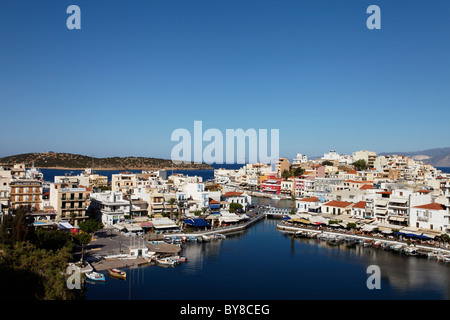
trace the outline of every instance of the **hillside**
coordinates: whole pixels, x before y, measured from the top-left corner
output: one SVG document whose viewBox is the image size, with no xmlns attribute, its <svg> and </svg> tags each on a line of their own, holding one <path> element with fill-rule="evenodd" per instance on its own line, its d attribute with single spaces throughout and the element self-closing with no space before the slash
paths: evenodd
<svg viewBox="0 0 450 320">
<path fill-rule="evenodd" d="M 450 167 L 450 147 L 445 148 L 440 148 L 430 149 L 422 151 L 406 152 L 386 152 L 378 154 L 380 155 L 390 155 L 394 154 L 407 156 L 417 160 L 420 160 L 427 164 L 432 165 L 436 167 Z"/>
<path fill-rule="evenodd" d="M 0 165 L 8 166 L 18 163 L 24 163 L 28 167 L 32 166 L 33 162 L 35 167 L 40 168 L 76 169 L 83 169 L 92 167 L 97 170 L 136 170 L 159 169 L 165 169 L 186 170 L 191 169 L 208 170 L 213 168 L 207 164 L 173 164 L 171 160 L 145 157 L 119 157 L 97 158 L 88 156 L 66 153 L 45 152 L 43 153 L 29 153 L 16 155 L 0 158 Z"/>
</svg>

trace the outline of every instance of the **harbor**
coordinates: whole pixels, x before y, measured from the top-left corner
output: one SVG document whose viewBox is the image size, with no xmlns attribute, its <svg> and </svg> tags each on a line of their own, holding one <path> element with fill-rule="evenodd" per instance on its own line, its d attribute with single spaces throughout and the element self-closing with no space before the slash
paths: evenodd
<svg viewBox="0 0 450 320">
<path fill-rule="evenodd" d="M 127 273 L 127 281 L 120 281 L 107 277 L 105 283 L 99 284 L 88 283 L 88 299 L 207 299 L 212 296 L 217 299 L 273 299 L 273 293 L 281 287 L 285 288 L 277 294 L 278 299 L 409 299 L 445 299 L 449 297 L 449 292 L 443 284 L 450 281 L 450 264 L 416 256 L 411 257 L 398 251 L 390 250 L 346 242 L 333 244 L 331 241 L 295 236 L 298 229 L 279 229 L 281 220 L 266 218 L 240 232 L 228 234 L 225 239 L 206 242 L 185 241 L 180 244 L 182 256 L 188 257 L 188 261 L 171 268 L 149 265 L 122 267 Z M 365 269 L 370 265 L 379 265 L 383 274 L 382 290 L 376 292 L 365 287 L 366 277 Z M 348 284 L 337 291 L 328 289 L 337 282 Z M 306 227 L 301 231 L 312 231 Z"/>
</svg>

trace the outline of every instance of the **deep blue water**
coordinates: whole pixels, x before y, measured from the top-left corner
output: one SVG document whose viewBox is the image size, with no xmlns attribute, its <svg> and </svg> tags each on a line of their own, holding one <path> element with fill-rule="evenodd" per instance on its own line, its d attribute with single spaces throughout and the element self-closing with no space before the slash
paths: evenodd
<svg viewBox="0 0 450 320">
<path fill-rule="evenodd" d="M 70 170 L 48 169 L 40 169 L 44 176 L 44 181 L 54 182 L 54 178 L 55 176 L 73 175 L 77 175 L 83 171 L 81 170 Z M 205 181 L 210 179 L 214 179 L 214 170 L 167 170 L 167 176 L 169 176 L 173 173 L 182 173 L 186 175 L 193 176 L 201 176 L 204 182 Z M 113 174 L 115 174 L 126 171 L 124 170 L 100 170 L 95 172 L 107 176 L 110 183 Z M 215 168 L 238 169 L 244 165 L 238 164 L 224 164 L 220 165 L 213 165 L 214 169 Z M 135 173 L 139 173 L 143 170 L 125 170 L 128 172 Z"/>
<path fill-rule="evenodd" d="M 359 246 L 350 247 L 346 244 L 335 246 L 309 239 L 293 239 L 276 229 L 277 220 L 265 219 L 245 231 L 217 242 L 184 244 L 182 254 L 189 258 L 189 262 L 170 268 L 155 266 L 126 269 L 128 276 L 127 281 L 117 280 L 107 277 L 106 282 L 102 284 L 88 284 L 86 293 L 89 300 L 217 300 L 306 300 L 337 299 L 341 300 L 408 299 L 427 299 L 440 300 L 449 298 L 450 282 L 450 264 L 443 263 L 418 257 L 410 257 L 387 251 Z M 368 289 L 366 282 L 368 278 L 367 269 L 371 265 L 380 266 L 381 276 L 381 289 Z"/>
</svg>

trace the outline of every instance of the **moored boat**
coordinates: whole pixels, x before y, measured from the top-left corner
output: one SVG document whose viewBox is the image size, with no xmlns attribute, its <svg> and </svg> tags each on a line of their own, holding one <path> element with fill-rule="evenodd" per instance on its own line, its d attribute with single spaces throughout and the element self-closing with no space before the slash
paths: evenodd
<svg viewBox="0 0 450 320">
<path fill-rule="evenodd" d="M 93 271 L 85 274 L 88 279 L 94 281 L 105 281 L 105 276 L 103 274 Z"/>
<path fill-rule="evenodd" d="M 126 272 L 122 270 L 115 268 L 110 268 L 109 270 L 108 268 L 109 275 L 115 278 L 122 279 L 126 279 Z"/>
<path fill-rule="evenodd" d="M 372 245 L 374 241 L 372 240 L 366 240 L 363 242 L 363 246 L 366 247 L 372 246 Z"/>
<path fill-rule="evenodd" d="M 167 258 L 162 258 L 156 259 L 156 262 L 162 265 L 168 265 L 172 266 L 176 264 L 177 264 L 177 262 L 176 260 L 171 258 L 172 257 L 165 257 Z"/>
<path fill-rule="evenodd" d="M 183 256 L 172 256 L 171 258 L 177 262 L 180 263 L 184 263 L 188 261 L 188 258 Z"/>
</svg>

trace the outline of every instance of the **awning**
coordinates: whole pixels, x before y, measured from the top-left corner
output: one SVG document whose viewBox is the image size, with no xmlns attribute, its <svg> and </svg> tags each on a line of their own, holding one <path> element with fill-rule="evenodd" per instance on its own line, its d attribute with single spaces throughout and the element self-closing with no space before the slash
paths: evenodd
<svg viewBox="0 0 450 320">
<path fill-rule="evenodd" d="M 128 232 L 138 231 L 142 231 L 143 230 L 140 226 L 136 225 L 125 225 L 125 229 L 126 228 Z"/>
<path fill-rule="evenodd" d="M 202 219 L 186 219 L 182 221 L 187 225 L 193 226 L 196 227 L 209 227 L 210 225 L 206 220 Z"/>
</svg>

